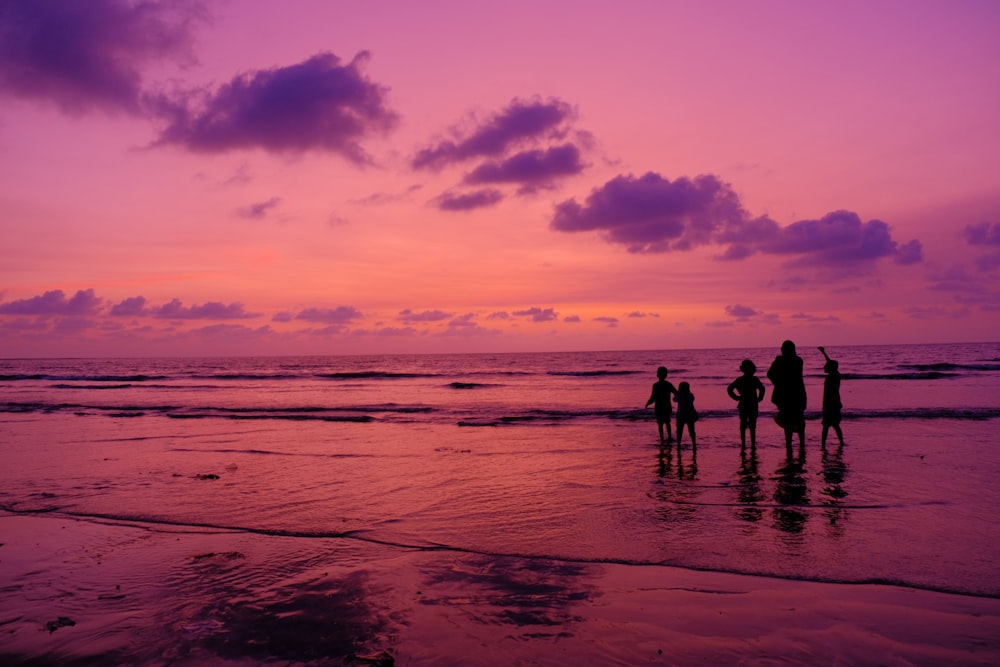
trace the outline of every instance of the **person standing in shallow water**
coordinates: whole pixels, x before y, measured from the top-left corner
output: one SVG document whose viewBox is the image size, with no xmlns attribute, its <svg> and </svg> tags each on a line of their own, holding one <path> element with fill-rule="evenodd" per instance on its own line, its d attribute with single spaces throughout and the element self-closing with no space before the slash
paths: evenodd
<svg viewBox="0 0 1000 667">
<path fill-rule="evenodd" d="M 823 354 L 826 361 L 824 368 L 826 375 L 824 382 L 824 388 L 822 408 L 822 426 L 821 445 L 825 447 L 829 429 L 833 428 L 838 438 L 840 446 L 845 445 L 840 425 L 842 405 L 840 394 L 841 375 L 839 371 L 839 363 L 828 356 L 824 347 L 818 348 Z"/>
<path fill-rule="evenodd" d="M 803 374 L 803 359 L 796 354 L 795 344 L 788 339 L 781 345 L 781 354 L 775 358 L 767 372 L 767 376 L 773 386 L 771 402 L 779 409 L 775 421 L 784 429 L 786 447 L 790 452 L 793 433 L 798 435 L 800 448 L 804 450 L 804 436 L 805 424 L 804 413 L 807 406 L 807 398 Z"/>
<path fill-rule="evenodd" d="M 694 396 L 690 389 L 689 382 L 681 382 L 678 386 L 674 399 L 677 404 L 677 436 L 678 450 L 679 452 L 685 425 L 689 428 L 693 449 L 696 445 L 696 440 L 695 423 L 698 419 L 698 415 L 694 407 Z"/>
<path fill-rule="evenodd" d="M 676 395 L 677 389 L 667 379 L 668 371 L 666 367 L 660 366 L 657 370 L 658 380 L 652 386 L 651 394 L 646 403 L 645 407 L 655 404 L 654 411 L 656 418 L 661 443 L 674 440 L 671 428 L 672 409 L 671 396 Z M 664 439 L 664 425 L 666 425 L 667 435 L 667 440 Z"/>
<path fill-rule="evenodd" d="M 738 409 L 740 424 L 741 448 L 745 450 L 747 430 L 749 429 L 752 449 L 756 447 L 756 423 L 758 415 L 758 405 L 764 398 L 766 390 L 759 378 L 755 376 L 756 367 L 752 360 L 746 359 L 740 364 L 740 369 L 743 374 L 727 386 L 727 393 L 732 399 L 738 401 Z"/>
</svg>

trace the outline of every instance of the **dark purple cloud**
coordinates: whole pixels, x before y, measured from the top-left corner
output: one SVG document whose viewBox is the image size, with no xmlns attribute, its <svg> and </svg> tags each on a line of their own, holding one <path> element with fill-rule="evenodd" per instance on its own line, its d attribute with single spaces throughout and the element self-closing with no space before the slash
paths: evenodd
<svg viewBox="0 0 1000 667">
<path fill-rule="evenodd" d="M 338 325 L 344 325 L 348 324 L 352 321 L 362 317 L 362 313 L 352 306 L 340 306 L 333 309 L 310 308 L 300 311 L 295 318 L 311 322 L 317 322 Z"/>
<path fill-rule="evenodd" d="M 486 318 L 488 320 L 502 320 L 506 321 L 511 319 L 510 313 L 503 311 L 498 311 L 488 315 Z"/>
<path fill-rule="evenodd" d="M 432 201 L 441 211 L 465 211 L 494 206 L 505 198 L 503 193 L 495 189 L 487 188 L 468 193 L 460 194 L 445 193 Z"/>
<path fill-rule="evenodd" d="M 405 309 L 399 313 L 397 319 L 404 323 L 408 324 L 420 322 L 436 322 L 448 319 L 454 317 L 453 313 L 448 313 L 438 310 L 419 312 L 421 313 L 414 312 L 409 309 Z"/>
<path fill-rule="evenodd" d="M 1000 267 L 1000 253 L 994 253 L 979 257 L 976 261 L 976 265 L 981 271 L 990 272 Z"/>
<path fill-rule="evenodd" d="M 902 265 L 923 261 L 922 244 L 915 239 L 901 244 L 892 238 L 889 226 L 881 220 L 862 221 L 858 215 L 849 211 L 835 211 L 818 220 L 802 220 L 783 227 L 767 216 L 751 217 L 730 185 L 709 174 L 690 179 L 683 177 L 672 182 L 651 171 L 641 177 L 619 176 L 593 190 L 582 205 L 573 198 L 558 204 L 550 224 L 553 229 L 567 232 L 600 231 L 609 242 L 624 245 L 629 252 L 646 253 L 689 250 L 702 245 L 725 246 L 719 259 L 738 260 L 759 253 L 796 256 L 798 265 L 857 265 L 888 257 Z"/>
<path fill-rule="evenodd" d="M 563 318 L 563 322 L 570 323 L 579 323 L 582 321 L 579 315 L 568 315 Z"/>
<path fill-rule="evenodd" d="M 504 160 L 497 162 L 485 162 L 466 175 L 464 182 L 471 184 L 517 183 L 532 187 L 544 186 L 562 177 L 574 175 L 584 170 L 579 149 L 574 144 L 565 144 L 543 150 L 539 149 L 520 152 Z"/>
<path fill-rule="evenodd" d="M 738 197 L 729 185 L 710 175 L 699 176 L 693 179 L 680 178 L 672 182 L 652 172 L 637 178 L 631 175 L 619 176 L 592 191 L 582 205 L 572 198 L 557 205 L 551 225 L 554 230 L 570 232 L 599 230 L 603 232 L 609 242 L 625 245 L 630 252 L 661 252 L 671 250 L 683 250 L 709 242 L 713 234 L 720 226 L 738 224 L 745 216 Z"/>
<path fill-rule="evenodd" d="M 29 315 L 50 315 L 83 316 L 95 315 L 100 309 L 104 300 L 95 296 L 94 289 L 78 290 L 72 298 L 67 299 L 64 292 L 60 290 L 45 291 L 42 295 L 0 304 L 0 314 Z"/>
<path fill-rule="evenodd" d="M 476 317 L 475 313 L 467 313 L 456 317 L 449 322 L 446 329 L 439 335 L 448 337 L 453 336 L 476 336 L 487 335 L 496 336 L 502 334 L 499 330 L 487 328 L 480 325 L 476 322 Z"/>
<path fill-rule="evenodd" d="M 903 264 L 922 260 L 922 247 L 918 241 L 912 241 L 905 245 L 905 250 L 901 251 L 898 243 L 892 239 L 888 224 L 878 220 L 862 221 L 857 214 L 847 211 L 835 211 L 818 220 L 805 220 L 796 222 L 782 228 L 776 228 L 770 236 L 758 239 L 757 246 L 764 253 L 808 255 L 803 261 L 830 264 L 878 259 L 884 257 L 898 257 Z"/>
<path fill-rule="evenodd" d="M 120 0 L 3 0 L 0 4 L 0 93 L 31 100 L 53 102 L 65 112 L 80 113 L 96 109 L 133 113 L 142 112 L 142 67 L 150 63 L 165 60 L 192 62 L 193 33 L 197 25 L 208 18 L 203 3 L 195 0 L 146 0 L 139 2 Z"/>
<path fill-rule="evenodd" d="M 660 317 L 659 313 L 651 312 L 631 311 L 633 312 L 628 313 L 627 317 L 632 318 L 642 318 L 649 317 L 658 318 Z"/>
<path fill-rule="evenodd" d="M 273 197 L 268 200 L 251 204 L 237 210 L 237 216 L 246 219 L 257 220 L 265 218 L 272 210 L 279 206 L 282 201 L 281 197 Z"/>
<path fill-rule="evenodd" d="M 534 322 L 545 322 L 557 320 L 558 314 L 552 307 L 543 309 L 536 307 L 530 307 L 532 308 L 511 312 L 514 317 L 528 317 Z"/>
<path fill-rule="evenodd" d="M 175 299 L 157 308 L 152 309 L 151 314 L 155 317 L 161 319 L 214 319 L 219 320 L 259 318 L 260 314 L 246 312 L 242 303 L 236 302 L 225 304 L 218 302 L 207 302 L 201 305 L 193 305 L 186 308 L 179 299 Z"/>
<path fill-rule="evenodd" d="M 819 316 L 803 313 L 794 313 L 789 318 L 812 323 L 832 323 L 841 322 L 840 318 L 833 316 Z"/>
<path fill-rule="evenodd" d="M 965 237 L 968 243 L 974 245 L 1000 245 L 1000 223 L 983 222 L 973 225 L 969 225 L 965 227 L 964 232 Z"/>
<path fill-rule="evenodd" d="M 114 316 L 131 317 L 142 316 L 150 314 L 150 310 L 147 305 L 147 301 L 144 296 L 128 297 L 110 308 L 109 315 Z"/>
<path fill-rule="evenodd" d="M 480 328 L 475 319 L 475 313 L 466 313 L 466 314 L 455 317 L 448 322 L 448 329 L 453 331 Z"/>
<path fill-rule="evenodd" d="M 725 312 L 732 317 L 744 319 L 756 316 L 760 314 L 760 312 L 750 307 L 739 304 L 734 304 L 725 306 Z"/>
<path fill-rule="evenodd" d="M 371 82 L 361 69 L 370 56 L 362 51 L 346 66 L 333 53 L 320 53 L 298 64 L 239 75 L 213 92 L 191 93 L 170 99 L 162 96 L 158 101 L 158 110 L 168 122 L 157 143 L 179 145 L 193 151 L 210 152 L 257 148 L 277 152 L 330 151 L 358 163 L 370 161 L 361 145 L 363 139 L 390 131 L 397 123 L 397 114 L 388 107 L 386 99 L 387 87 Z"/>
<path fill-rule="evenodd" d="M 290 322 L 294 319 L 293 314 L 285 311 L 280 312 L 276 313 L 271 318 L 273 322 L 285 323 Z"/>
<path fill-rule="evenodd" d="M 414 168 L 438 168 L 473 158 L 496 157 L 526 141 L 558 137 L 563 133 L 563 124 L 573 116 L 571 106 L 557 99 L 528 101 L 514 99 L 507 107 L 474 129 L 465 136 L 443 142 L 418 152 L 412 162 Z"/>
<path fill-rule="evenodd" d="M 608 327 L 612 328 L 617 327 L 619 322 L 618 318 L 610 316 L 599 316 L 593 318 L 594 321 L 606 324 Z"/>
</svg>

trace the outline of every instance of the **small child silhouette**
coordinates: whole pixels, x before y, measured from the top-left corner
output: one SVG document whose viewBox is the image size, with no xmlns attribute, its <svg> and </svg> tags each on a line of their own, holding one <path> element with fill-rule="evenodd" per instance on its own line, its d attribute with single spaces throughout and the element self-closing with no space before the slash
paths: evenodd
<svg viewBox="0 0 1000 667">
<path fill-rule="evenodd" d="M 727 393 L 732 399 L 738 401 L 738 408 L 740 424 L 741 448 L 745 449 L 747 429 L 749 429 L 751 441 L 751 449 L 756 447 L 756 438 L 755 433 L 758 414 L 758 405 L 764 398 L 766 390 L 760 379 L 754 375 L 756 368 L 754 362 L 746 358 L 739 367 L 743 374 L 727 386 Z"/>
<path fill-rule="evenodd" d="M 668 440 L 673 441 L 671 426 L 672 408 L 671 395 L 676 395 L 677 390 L 672 384 L 666 380 L 668 373 L 667 367 L 661 366 L 657 370 L 658 380 L 652 386 L 651 394 L 646 403 L 645 407 L 655 404 L 654 410 L 656 418 L 661 444 L 667 441 L 664 437 L 664 425 L 666 425 Z"/>
<path fill-rule="evenodd" d="M 685 425 L 687 425 L 690 432 L 692 447 L 696 446 L 696 440 L 695 423 L 698 419 L 698 415 L 694 407 L 694 396 L 690 389 L 689 382 L 681 382 L 678 386 L 674 399 L 677 404 L 677 437 L 678 447 L 680 447 Z"/>
<path fill-rule="evenodd" d="M 823 368 L 827 375 L 824 380 L 824 388 L 822 408 L 822 426 L 821 445 L 825 446 L 829 430 L 833 428 L 838 438 L 840 446 L 844 445 L 843 433 L 840 426 L 842 405 L 840 394 L 841 375 L 839 371 L 839 363 L 829 357 L 824 347 L 817 348 L 823 353 L 826 362 Z"/>
</svg>

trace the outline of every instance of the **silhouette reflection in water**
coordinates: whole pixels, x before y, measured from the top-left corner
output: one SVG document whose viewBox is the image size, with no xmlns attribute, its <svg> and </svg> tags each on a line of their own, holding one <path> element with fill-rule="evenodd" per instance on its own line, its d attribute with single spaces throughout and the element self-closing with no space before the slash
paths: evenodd
<svg viewBox="0 0 1000 667">
<path fill-rule="evenodd" d="M 821 476 L 825 485 L 821 492 L 824 497 L 822 502 L 826 507 L 824 514 L 828 518 L 829 531 L 832 535 L 838 537 L 843 534 L 848 511 L 842 506 L 848 493 L 842 486 L 847 473 L 847 467 L 843 459 L 844 448 L 842 444 L 828 449 L 824 444 L 821 449 Z"/>
<path fill-rule="evenodd" d="M 659 448 L 657 473 L 662 482 L 661 490 L 656 493 L 656 498 L 664 504 L 654 511 L 658 518 L 666 523 L 678 525 L 691 525 L 700 509 L 698 499 L 703 491 L 701 487 L 687 483 L 698 479 L 697 454 L 695 449 L 691 450 L 689 462 L 685 465 L 685 458 L 680 447 L 675 452 L 673 446 L 663 446 Z"/>
<path fill-rule="evenodd" d="M 679 480 L 696 480 L 698 471 L 697 456 L 697 447 L 693 445 L 690 451 L 690 458 L 687 464 L 679 442 L 676 451 L 676 462 L 674 458 L 674 448 L 669 445 L 659 447 L 658 464 L 658 477 L 663 478 L 675 477 Z"/>
<path fill-rule="evenodd" d="M 737 516 L 744 521 L 757 522 L 763 518 L 763 510 L 757 505 L 765 500 L 765 494 L 762 488 L 762 479 L 758 471 L 759 461 L 755 447 L 751 447 L 749 453 L 745 448 L 741 448 L 740 455 L 741 463 L 738 473 L 738 501 L 742 505 L 737 512 Z"/>
<path fill-rule="evenodd" d="M 797 534 L 802 532 L 808 519 L 808 514 L 798 508 L 810 505 L 806 476 L 804 450 L 803 446 L 798 457 L 793 456 L 790 449 L 783 464 L 776 470 L 774 498 L 778 506 L 774 510 L 775 526 L 784 532 Z"/>
</svg>

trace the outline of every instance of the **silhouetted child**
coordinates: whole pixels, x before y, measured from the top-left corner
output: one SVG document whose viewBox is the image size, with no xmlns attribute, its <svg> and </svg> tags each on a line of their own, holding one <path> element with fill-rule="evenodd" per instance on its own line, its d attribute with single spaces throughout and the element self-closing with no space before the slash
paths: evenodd
<svg viewBox="0 0 1000 667">
<path fill-rule="evenodd" d="M 827 374 L 824 381 L 824 388 L 822 408 L 822 426 L 821 445 L 825 446 L 829 429 L 833 428 L 838 438 L 840 445 L 844 445 L 843 433 L 840 426 L 842 405 L 840 394 L 841 377 L 838 362 L 830 358 L 823 347 L 818 347 L 826 360 L 824 370 Z"/>
<path fill-rule="evenodd" d="M 741 363 L 740 368 L 743 374 L 727 386 L 727 393 L 732 399 L 738 401 L 738 408 L 740 424 L 741 447 L 745 449 L 747 429 L 749 429 L 752 449 L 756 447 L 756 440 L 755 433 L 758 414 L 758 405 L 764 398 L 766 390 L 760 379 L 754 375 L 756 368 L 755 364 L 747 358 Z"/>
<path fill-rule="evenodd" d="M 645 407 L 655 404 L 654 409 L 661 443 L 665 442 L 664 437 L 664 425 L 666 425 L 668 440 L 673 440 L 671 428 L 672 408 L 671 395 L 676 395 L 677 389 L 666 379 L 668 372 L 666 367 L 660 366 L 657 370 L 658 381 L 653 384 L 651 394 Z"/>
<path fill-rule="evenodd" d="M 692 443 L 692 447 L 696 446 L 696 440 L 695 423 L 698 419 L 698 415 L 694 407 L 694 396 L 691 392 L 690 387 L 688 382 L 681 382 L 678 386 L 674 399 L 677 404 L 677 437 L 678 447 L 680 447 L 685 425 L 689 428 Z"/>
</svg>

